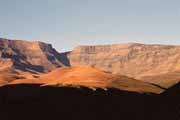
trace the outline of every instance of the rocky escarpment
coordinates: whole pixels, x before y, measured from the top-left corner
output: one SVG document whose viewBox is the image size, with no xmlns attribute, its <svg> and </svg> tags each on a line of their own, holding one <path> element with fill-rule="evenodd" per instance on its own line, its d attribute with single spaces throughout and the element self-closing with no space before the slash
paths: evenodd
<svg viewBox="0 0 180 120">
<path fill-rule="evenodd" d="M 33 42 L 17 40 L 14 40 L 0 39 L 0 71 L 15 71 L 19 70 L 23 71 L 40 72 L 47 72 L 52 70 L 55 68 L 62 66 L 64 66 L 63 61 L 60 60 L 60 54 L 49 44 L 48 44 L 41 42 Z"/>
<path fill-rule="evenodd" d="M 70 62 L 71 65 L 83 65 L 81 64 L 91 65 L 98 68 L 117 74 L 120 74 L 132 77 L 139 79 L 144 78 L 144 76 L 151 76 L 168 73 L 169 72 L 179 71 L 180 69 L 180 46 L 160 45 L 149 45 L 133 43 L 131 44 L 132 43 L 128 44 L 105 45 L 93 46 L 80 46 L 76 48 L 68 55 Z"/>
</svg>

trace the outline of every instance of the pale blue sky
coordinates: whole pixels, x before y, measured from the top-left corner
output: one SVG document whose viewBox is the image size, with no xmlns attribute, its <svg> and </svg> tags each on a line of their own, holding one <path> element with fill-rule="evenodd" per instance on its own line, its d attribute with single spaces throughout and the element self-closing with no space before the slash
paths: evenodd
<svg viewBox="0 0 180 120">
<path fill-rule="evenodd" d="M 180 0 L 0 0 L 0 37 L 7 38 L 15 39 L 34 40 L 42 41 L 52 43 L 54 47 L 60 51 L 71 50 L 75 46 L 82 44 L 109 44 L 113 43 L 136 42 L 150 43 L 173 44 L 180 44 Z"/>
</svg>

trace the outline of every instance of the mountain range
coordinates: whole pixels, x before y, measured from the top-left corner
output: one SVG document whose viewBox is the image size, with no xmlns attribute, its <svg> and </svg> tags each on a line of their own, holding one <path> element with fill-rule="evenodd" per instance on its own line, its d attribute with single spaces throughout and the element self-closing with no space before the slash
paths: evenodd
<svg viewBox="0 0 180 120">
<path fill-rule="evenodd" d="M 26 41 L 20 40 L 12 40 L 0 38 L 0 85 L 2 86 L 12 84 L 24 84 L 22 83 L 30 84 L 35 83 L 42 84 L 42 86 L 50 85 L 57 86 L 69 85 L 80 86 L 85 86 L 93 89 L 99 87 L 106 89 L 107 88 L 117 88 L 123 90 L 133 91 L 137 92 L 141 92 L 160 93 L 172 86 L 178 83 L 180 79 L 180 46 L 170 45 L 164 45 L 132 43 L 122 44 L 102 45 L 88 46 L 86 45 L 78 46 L 71 51 L 60 53 L 49 44 L 37 41 L 33 42 Z"/>
<path fill-rule="evenodd" d="M 0 43 L 0 119 L 5 120 L 53 120 L 57 119 L 74 120 L 112 120 L 116 119 L 129 120 L 180 120 L 179 104 L 180 98 L 179 94 L 180 90 L 180 46 L 170 45 L 164 45 L 132 43 L 107 45 L 83 45 L 75 47 L 72 51 L 62 52 L 64 53 L 59 52 L 50 44 L 37 41 L 12 40 L 0 38 Z"/>
</svg>

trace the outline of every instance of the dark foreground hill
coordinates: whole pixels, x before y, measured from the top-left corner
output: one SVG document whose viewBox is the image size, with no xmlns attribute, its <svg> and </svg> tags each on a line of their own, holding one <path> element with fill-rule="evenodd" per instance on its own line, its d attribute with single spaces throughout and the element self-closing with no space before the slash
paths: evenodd
<svg viewBox="0 0 180 120">
<path fill-rule="evenodd" d="M 65 87 L 39 87 L 41 86 L 36 84 L 22 85 L 15 85 L 5 86 L 0 88 L 0 119 L 5 120 L 57 120 L 55 119 L 62 120 L 179 120 L 180 118 L 179 99 L 178 95 L 172 95 L 171 91 L 160 95 L 148 94 L 141 94 L 133 92 L 122 91 L 117 89 L 109 89 L 105 91 L 101 89 L 97 89 L 96 91 L 83 87 L 79 88 Z"/>
</svg>

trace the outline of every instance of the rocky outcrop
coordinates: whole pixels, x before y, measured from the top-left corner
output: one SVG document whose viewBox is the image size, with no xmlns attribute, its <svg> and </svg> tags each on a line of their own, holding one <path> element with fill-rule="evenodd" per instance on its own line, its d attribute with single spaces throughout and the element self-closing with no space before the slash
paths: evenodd
<svg viewBox="0 0 180 120">
<path fill-rule="evenodd" d="M 64 66 L 63 62 L 60 61 L 60 54 L 49 44 L 48 44 L 41 42 L 33 42 L 17 40 L 14 40 L 0 39 L 0 70 L 3 71 L 15 71 L 19 70 L 23 71 L 40 72 L 48 72 L 58 67 L 63 66 Z"/>
</svg>

